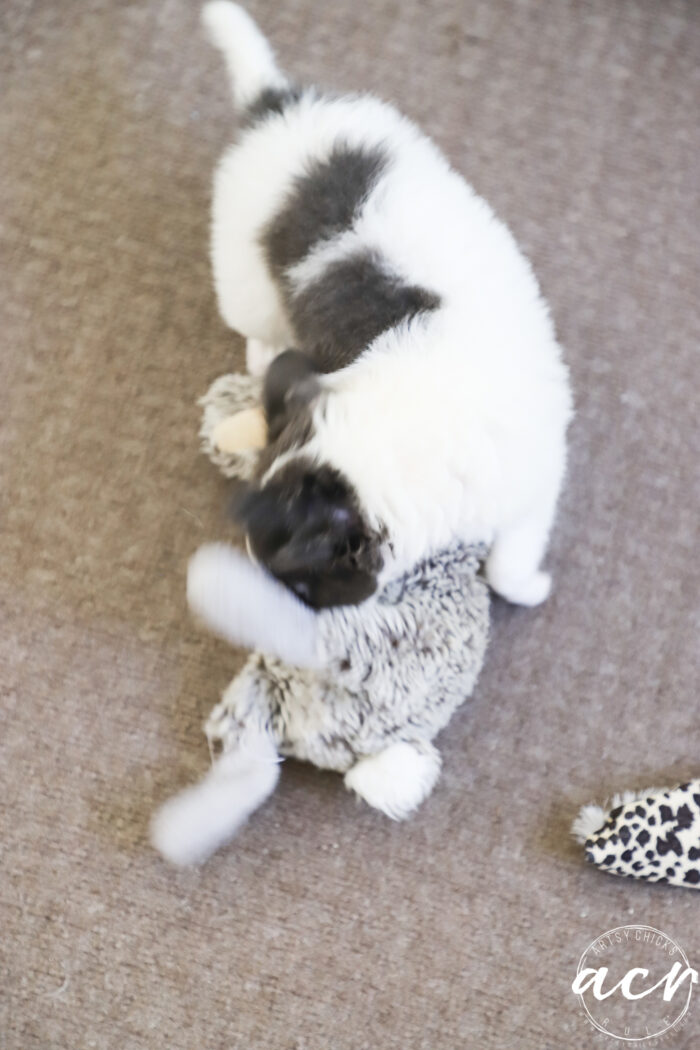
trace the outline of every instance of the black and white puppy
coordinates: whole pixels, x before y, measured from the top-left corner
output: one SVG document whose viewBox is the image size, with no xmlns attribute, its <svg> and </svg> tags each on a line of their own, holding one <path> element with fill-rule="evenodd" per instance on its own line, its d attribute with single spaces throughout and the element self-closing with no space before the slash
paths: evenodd
<svg viewBox="0 0 700 1050">
<path fill-rule="evenodd" d="M 530 267 L 508 230 L 416 127 L 391 107 L 369 96 L 334 97 L 292 87 L 277 67 L 267 41 L 239 5 L 217 0 L 204 7 L 204 21 L 226 60 L 242 127 L 237 143 L 225 152 L 215 176 L 211 256 L 223 320 L 247 338 L 248 369 L 267 374 L 265 398 L 271 435 L 256 484 L 238 499 L 237 512 L 246 529 L 252 553 L 306 602 L 317 607 L 356 603 L 422 558 L 457 541 L 491 543 L 486 575 L 493 588 L 511 601 L 534 606 L 547 596 L 551 579 L 540 569 L 565 469 L 567 425 L 573 412 L 568 377 L 545 302 Z"/>
</svg>

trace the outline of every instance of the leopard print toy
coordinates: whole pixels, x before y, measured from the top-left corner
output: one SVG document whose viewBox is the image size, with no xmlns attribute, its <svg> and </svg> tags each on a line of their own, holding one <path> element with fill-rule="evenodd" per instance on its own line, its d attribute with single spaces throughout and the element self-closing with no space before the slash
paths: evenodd
<svg viewBox="0 0 700 1050">
<path fill-rule="evenodd" d="M 592 804 L 583 808 L 572 828 L 573 835 L 585 848 L 586 859 L 607 873 L 691 888 L 700 888 L 700 778 L 670 789 L 650 789 L 639 793 L 631 792 L 615 797 L 609 810 Z"/>
</svg>

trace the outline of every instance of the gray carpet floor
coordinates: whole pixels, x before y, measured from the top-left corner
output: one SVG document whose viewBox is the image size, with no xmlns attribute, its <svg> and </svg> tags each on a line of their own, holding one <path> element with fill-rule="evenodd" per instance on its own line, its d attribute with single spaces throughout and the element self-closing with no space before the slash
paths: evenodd
<svg viewBox="0 0 700 1050">
<path fill-rule="evenodd" d="M 147 844 L 152 807 L 208 767 L 200 724 L 243 657 L 195 628 L 184 605 L 186 559 L 203 540 L 226 535 L 225 484 L 197 450 L 198 398 L 216 375 L 242 367 L 241 343 L 218 319 L 207 254 L 211 169 L 234 131 L 223 68 L 199 29 L 198 3 L 4 0 L 0 36 L 0 502 L 0 1045 L 6 1050 L 82 1050 L 86 1048 L 350 1050 L 564 1050 L 598 1045 L 570 988 L 580 953 L 596 935 L 624 923 L 645 922 L 675 937 L 700 965 L 700 894 L 612 879 L 587 866 L 567 830 L 580 804 L 616 791 L 700 776 L 698 714 L 698 443 L 700 6 L 680 0 L 458 0 L 315 4 L 308 0 L 259 0 L 252 9 L 293 75 L 337 88 L 373 89 L 426 127 L 456 165 L 510 224 L 541 276 L 573 374 L 577 400 L 568 483 L 549 557 L 556 589 L 545 607 L 530 612 L 495 602 L 492 646 L 477 691 L 440 739 L 446 768 L 435 794 L 410 823 L 398 825 L 355 803 L 335 777 L 288 762 L 279 791 L 235 842 L 199 871 L 168 868 Z M 675 1050 L 700 1046 L 700 992 L 687 1029 L 668 1043 Z"/>
</svg>

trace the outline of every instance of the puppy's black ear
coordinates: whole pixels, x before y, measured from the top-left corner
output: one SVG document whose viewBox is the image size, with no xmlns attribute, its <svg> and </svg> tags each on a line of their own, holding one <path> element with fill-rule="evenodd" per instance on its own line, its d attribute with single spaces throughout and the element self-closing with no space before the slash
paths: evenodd
<svg viewBox="0 0 700 1050">
<path fill-rule="evenodd" d="M 316 369 L 311 356 L 294 349 L 290 349 L 275 357 L 266 374 L 263 390 L 263 405 L 268 426 L 269 440 L 274 441 L 295 415 L 315 398 L 320 390 Z"/>
<path fill-rule="evenodd" d="M 228 513 L 230 517 L 236 524 L 247 532 L 251 530 L 257 532 L 262 524 L 273 520 L 277 509 L 275 497 L 271 491 L 267 491 L 253 482 L 242 480 L 236 480 L 228 504 Z"/>
</svg>

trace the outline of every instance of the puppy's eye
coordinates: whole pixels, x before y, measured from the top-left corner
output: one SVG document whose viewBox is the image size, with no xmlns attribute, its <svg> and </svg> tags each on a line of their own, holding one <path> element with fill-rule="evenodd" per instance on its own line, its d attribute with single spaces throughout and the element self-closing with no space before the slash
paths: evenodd
<svg viewBox="0 0 700 1050">
<path fill-rule="evenodd" d="M 356 557 L 362 548 L 362 538 L 360 534 L 356 533 L 352 533 L 345 538 L 337 549 L 337 556 L 341 558 L 349 558 L 354 564 Z"/>
<path fill-rule="evenodd" d="M 348 539 L 348 547 L 351 554 L 357 554 L 362 546 L 362 539 L 360 534 L 356 533 L 350 535 Z"/>
</svg>

